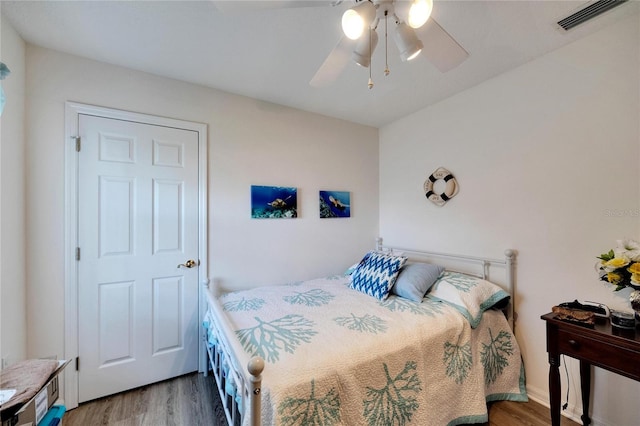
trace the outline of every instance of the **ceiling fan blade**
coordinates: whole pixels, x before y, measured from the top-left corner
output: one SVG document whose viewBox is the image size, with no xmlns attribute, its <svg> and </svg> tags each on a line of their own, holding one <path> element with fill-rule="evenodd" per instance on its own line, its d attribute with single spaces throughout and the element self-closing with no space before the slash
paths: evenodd
<svg viewBox="0 0 640 426">
<path fill-rule="evenodd" d="M 309 83 L 313 87 L 326 87 L 335 81 L 347 64 L 356 42 L 343 35 L 337 44 L 327 57 Z"/>
<path fill-rule="evenodd" d="M 424 45 L 422 53 L 436 68 L 442 72 L 446 72 L 460 65 L 469 55 L 467 51 L 452 37 L 431 17 L 417 32 L 419 37 Z"/>
<path fill-rule="evenodd" d="M 211 0 L 215 7 L 222 13 L 229 14 L 270 9 L 274 9 L 300 7 L 309 7 L 326 6 L 330 4 L 330 2 L 326 0 L 260 0 Z"/>
</svg>

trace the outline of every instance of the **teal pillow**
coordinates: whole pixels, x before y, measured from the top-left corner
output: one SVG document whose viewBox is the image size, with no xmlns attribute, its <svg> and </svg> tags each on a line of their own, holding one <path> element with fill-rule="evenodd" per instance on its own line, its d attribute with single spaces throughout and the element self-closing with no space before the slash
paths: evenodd
<svg viewBox="0 0 640 426">
<path fill-rule="evenodd" d="M 348 277 L 346 276 L 351 276 L 354 271 L 355 273 L 355 271 L 360 264 L 360 262 L 358 262 L 351 266 L 344 272 L 343 276 Z"/>
<path fill-rule="evenodd" d="M 404 298 L 420 303 L 427 292 L 436 281 L 444 270 L 444 267 L 438 265 L 423 263 L 412 263 L 404 266 L 400 271 L 395 284 L 391 289 L 391 293 Z"/>
</svg>

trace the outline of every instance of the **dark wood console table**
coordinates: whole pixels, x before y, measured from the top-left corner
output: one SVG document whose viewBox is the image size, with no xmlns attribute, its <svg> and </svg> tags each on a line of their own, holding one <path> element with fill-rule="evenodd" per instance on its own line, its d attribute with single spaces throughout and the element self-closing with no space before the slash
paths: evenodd
<svg viewBox="0 0 640 426">
<path fill-rule="evenodd" d="M 550 367 L 549 374 L 549 385 L 551 418 L 553 426 L 560 426 L 561 387 L 559 369 L 561 354 L 580 360 L 581 387 L 583 410 L 582 421 L 585 426 L 591 423 L 589 412 L 591 373 L 591 365 L 602 368 L 635 380 L 640 382 L 640 331 L 619 329 L 611 326 L 609 320 L 600 319 L 594 328 L 590 328 L 555 319 L 555 314 L 549 313 L 540 317 L 546 321 L 547 337 L 547 350 Z"/>
</svg>

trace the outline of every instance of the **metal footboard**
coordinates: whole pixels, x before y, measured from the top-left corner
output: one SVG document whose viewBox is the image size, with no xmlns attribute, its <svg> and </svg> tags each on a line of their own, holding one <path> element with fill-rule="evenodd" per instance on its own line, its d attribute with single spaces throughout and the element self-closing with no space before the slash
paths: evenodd
<svg viewBox="0 0 640 426">
<path fill-rule="evenodd" d="M 260 408 L 261 386 L 261 374 L 264 368 L 264 361 L 259 357 L 255 357 L 250 360 L 247 367 L 248 377 L 239 366 L 233 351 L 220 327 L 220 319 L 215 314 L 214 309 L 210 308 L 205 317 L 204 324 L 209 368 L 213 373 L 224 410 L 228 426 L 239 426 L 243 425 L 260 426 L 261 421 Z M 250 424 L 245 417 L 250 412 Z"/>
</svg>

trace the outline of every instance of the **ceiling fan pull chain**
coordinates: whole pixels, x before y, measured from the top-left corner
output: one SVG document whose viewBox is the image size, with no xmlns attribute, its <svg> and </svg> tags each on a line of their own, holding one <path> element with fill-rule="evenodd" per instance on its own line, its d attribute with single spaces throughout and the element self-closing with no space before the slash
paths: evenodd
<svg viewBox="0 0 640 426">
<path fill-rule="evenodd" d="M 388 40 L 387 42 L 388 34 L 387 27 L 388 15 L 388 11 L 385 10 L 385 66 L 384 75 L 387 76 L 391 73 L 390 72 L 388 65 Z"/>
<path fill-rule="evenodd" d="M 372 78 L 371 70 L 372 68 L 372 33 L 371 35 L 372 30 L 369 26 L 369 36 L 370 40 L 369 45 L 369 58 L 370 62 L 369 67 L 369 72 L 368 89 L 372 89 L 374 85 Z"/>
</svg>

